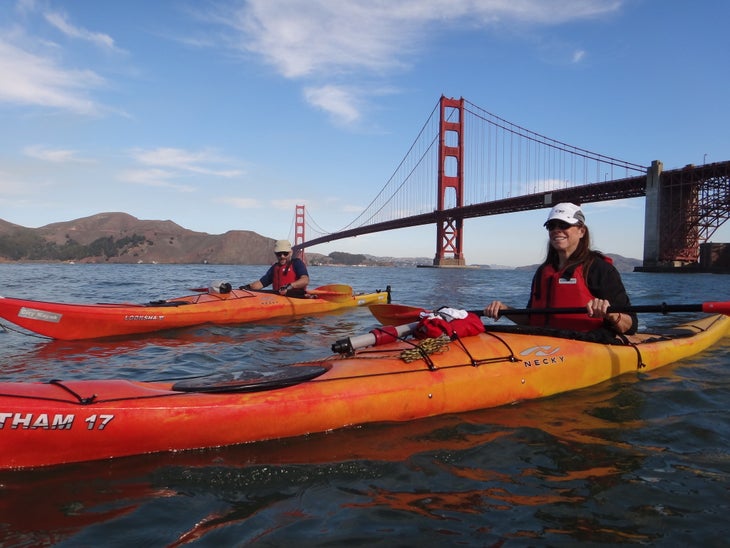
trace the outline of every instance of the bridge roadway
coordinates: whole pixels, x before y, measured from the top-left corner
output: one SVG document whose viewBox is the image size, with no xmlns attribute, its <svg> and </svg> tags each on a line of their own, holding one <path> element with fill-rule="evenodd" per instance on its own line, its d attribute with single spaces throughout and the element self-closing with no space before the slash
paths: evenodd
<svg viewBox="0 0 730 548">
<path fill-rule="evenodd" d="M 634 177 L 546 192 L 526 195 L 467 206 L 434 211 L 427 213 L 364 226 L 343 231 L 312 239 L 299 244 L 295 248 L 304 248 L 341 239 L 388 230 L 439 223 L 447 219 L 472 218 L 545 208 L 555 203 L 567 201 L 579 203 L 595 202 L 645 196 L 646 176 Z"/>
<path fill-rule="evenodd" d="M 435 211 L 427 213 L 359 227 L 315 238 L 294 246 L 299 249 L 350 237 L 384 231 L 429 224 L 436 224 L 451 219 L 462 219 L 546 208 L 561 202 L 572 202 L 580 204 L 646 196 L 647 175 L 626 178 L 560 189 L 460 207 Z M 700 181 L 716 178 L 730 178 L 730 161 L 696 166 L 690 165 L 678 169 L 663 171 L 661 175 L 662 180 L 668 183 L 686 177 L 690 172 L 693 180 Z M 730 211 L 730 203 L 719 204 L 725 215 Z"/>
</svg>

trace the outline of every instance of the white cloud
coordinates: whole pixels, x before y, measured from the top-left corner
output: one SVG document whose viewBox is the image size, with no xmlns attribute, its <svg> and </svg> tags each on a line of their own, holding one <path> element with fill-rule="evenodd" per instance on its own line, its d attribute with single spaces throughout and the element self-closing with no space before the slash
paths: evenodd
<svg viewBox="0 0 730 548">
<path fill-rule="evenodd" d="M 178 171 L 184 171 L 227 178 L 242 176 L 243 172 L 236 169 L 212 169 L 205 164 L 216 164 L 230 162 L 211 151 L 205 150 L 196 152 L 170 147 L 161 147 L 156 149 L 146 150 L 139 150 L 132 151 L 132 155 L 140 164 L 171 168 Z"/>
<path fill-rule="evenodd" d="M 416 39 L 412 25 L 400 26 L 396 8 L 385 2 L 367 2 L 312 0 L 304 3 L 294 0 L 251 0 L 225 21 L 244 35 L 240 45 L 241 49 L 258 54 L 288 79 L 334 72 L 349 72 L 356 69 L 379 71 L 401 67 L 401 60 L 391 52 L 411 50 L 410 44 Z"/>
<path fill-rule="evenodd" d="M 240 51 L 258 56 L 286 79 L 317 80 L 304 91 L 309 103 L 328 112 L 337 123 L 352 124 L 362 120 L 363 98 L 373 93 L 369 84 L 352 81 L 354 77 L 382 78 L 396 70 L 406 70 L 443 26 L 464 25 L 471 31 L 482 28 L 487 32 L 510 25 L 555 25 L 575 20 L 604 16 L 619 11 L 623 0 L 454 0 L 447 2 L 440 0 L 372 0 L 365 2 L 358 0 L 249 0 L 233 8 L 222 8 L 214 21 L 234 30 L 235 36 L 226 44 Z M 346 78 L 350 83 L 347 91 L 337 83 Z M 586 52 L 579 51 L 572 60 L 577 63 Z M 329 94 L 318 98 L 314 93 L 317 89 Z"/>
<path fill-rule="evenodd" d="M 321 109 L 329 113 L 337 123 L 342 123 L 346 125 L 352 125 L 359 121 L 361 114 L 357 107 L 358 99 L 356 95 L 344 88 L 332 85 L 329 85 L 317 88 L 305 88 L 304 93 L 306 101 L 312 105 Z"/>
<path fill-rule="evenodd" d="M 192 192 L 196 189 L 188 185 L 181 185 L 173 182 L 177 177 L 176 173 L 167 170 L 159 169 L 147 169 L 145 170 L 128 170 L 121 172 L 118 178 L 124 182 L 148 186 L 174 189 L 183 192 Z"/>
<path fill-rule="evenodd" d="M 57 163 L 66 163 L 70 162 L 77 163 L 87 163 L 91 161 L 89 160 L 78 157 L 78 151 L 63 149 L 54 149 L 45 147 L 38 145 L 24 147 L 23 151 L 26 156 L 40 160 Z"/>
<path fill-rule="evenodd" d="M 257 199 L 251 198 L 247 198 L 227 197 L 225 198 L 221 198 L 217 200 L 219 203 L 223 203 L 231 205 L 239 209 L 258 209 L 264 207 L 261 201 Z"/>
<path fill-rule="evenodd" d="M 301 199 L 277 199 L 275 200 L 271 200 L 270 204 L 273 208 L 281 210 L 294 211 L 296 206 L 306 202 Z"/>
<path fill-rule="evenodd" d="M 217 164 L 229 161 L 209 150 L 193 151 L 170 147 L 160 147 L 153 149 L 136 149 L 130 152 L 133 159 L 144 167 L 137 169 L 130 169 L 120 173 L 119 179 L 126 182 L 161 188 L 169 188 L 185 192 L 193 192 L 199 190 L 196 186 L 175 182 L 184 179 L 188 180 L 192 177 L 199 175 L 227 178 L 242 176 L 241 170 L 229 169 L 213 169 L 207 164 Z"/>
<path fill-rule="evenodd" d="M 578 19 L 591 18 L 615 12 L 623 3 L 619 0 L 514 0 L 454 0 L 447 2 L 440 0 L 373 0 L 365 3 L 360 0 L 308 0 L 250 0 L 219 19 L 243 34 L 237 44 L 241 49 L 258 54 L 288 79 L 362 70 L 377 72 L 404 68 L 408 63 L 406 59 L 426 43 L 439 26 L 465 24 L 471 29 L 482 27 L 494 28 L 495 23 L 506 24 L 554 25 Z"/>
<path fill-rule="evenodd" d="M 104 84 L 104 79 L 91 70 L 74 70 L 61 67 L 55 61 L 24 50 L 0 38 L 0 74 L 7 75 L 0 79 L 0 102 L 57 108 L 87 115 L 97 115 L 100 111 L 99 106 L 87 96 L 88 91 Z"/>
<path fill-rule="evenodd" d="M 106 34 L 91 31 L 75 26 L 69 22 L 66 15 L 58 12 L 47 12 L 43 14 L 46 21 L 67 36 L 78 39 L 84 40 L 92 43 L 102 48 L 112 51 L 120 52 L 123 51 L 116 47 L 113 38 Z"/>
<path fill-rule="evenodd" d="M 573 63 L 577 63 L 581 62 L 584 58 L 586 54 L 587 53 L 583 50 L 578 50 L 573 53 L 572 60 Z"/>
</svg>

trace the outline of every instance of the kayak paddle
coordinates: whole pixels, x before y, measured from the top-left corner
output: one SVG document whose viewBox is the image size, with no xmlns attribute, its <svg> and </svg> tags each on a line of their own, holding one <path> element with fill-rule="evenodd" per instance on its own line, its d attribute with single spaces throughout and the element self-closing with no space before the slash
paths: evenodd
<svg viewBox="0 0 730 548">
<path fill-rule="evenodd" d="M 696 304 L 680 304 L 672 305 L 664 303 L 660 305 L 612 306 L 608 308 L 608 313 L 660 313 L 664 314 L 674 312 L 702 312 L 712 314 L 721 314 L 730 315 L 730 301 L 726 302 L 708 302 Z M 369 308 L 374 317 L 383 325 L 400 325 L 419 320 L 421 313 L 428 313 L 432 311 L 418 307 L 395 304 L 372 304 Z M 544 314 L 577 314 L 586 312 L 585 307 L 569 307 L 565 308 L 541 308 L 507 309 L 500 312 L 500 316 L 511 315 Z M 480 316 L 484 316 L 484 309 L 468 311 Z"/>
<path fill-rule="evenodd" d="M 335 301 L 341 301 L 350 299 L 353 295 L 353 290 L 351 286 L 343 284 L 330 284 L 306 291 L 307 294 Z M 209 292 L 209 287 L 199 287 L 197 288 L 189 288 L 190 291 L 205 293 Z"/>
<path fill-rule="evenodd" d="M 353 296 L 353 290 L 351 286 L 343 284 L 330 284 L 311 290 L 307 290 L 306 294 L 337 302 L 340 301 L 350 300 Z"/>
</svg>

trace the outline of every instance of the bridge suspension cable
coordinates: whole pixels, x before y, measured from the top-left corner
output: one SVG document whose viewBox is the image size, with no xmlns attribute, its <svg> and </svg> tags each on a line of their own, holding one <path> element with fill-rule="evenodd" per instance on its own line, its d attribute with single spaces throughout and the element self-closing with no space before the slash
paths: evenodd
<svg viewBox="0 0 730 548">
<path fill-rule="evenodd" d="M 355 228 L 372 225 L 433 211 L 436 206 L 435 182 L 437 171 L 437 149 L 439 134 L 438 101 L 405 155 L 383 187 L 363 211 L 347 225 L 333 232 L 328 232 L 323 229 L 307 213 L 308 234 L 322 236 L 342 232 Z"/>
<path fill-rule="evenodd" d="M 464 110 L 465 114 L 465 152 L 466 164 L 464 168 L 466 183 L 465 205 L 539 193 L 633 176 L 646 173 L 647 167 L 590 151 L 540 134 L 508 121 L 465 100 Z"/>
<path fill-rule="evenodd" d="M 537 194 L 646 174 L 647 167 L 594 152 L 545 136 L 499 117 L 463 99 L 463 169 L 464 191 L 461 205 L 467 207 L 512 198 Z M 374 232 L 375 225 L 391 224 L 390 228 L 434 222 L 428 217 L 438 210 L 437 181 L 439 175 L 440 99 L 434 107 L 409 149 L 388 180 L 368 206 L 349 224 L 333 232 L 324 231 L 307 212 L 308 240 L 327 241 L 360 233 Z M 457 206 L 448 194 L 442 208 L 447 209 Z M 446 108 L 445 117 L 458 116 L 458 110 Z M 452 148 L 458 143 L 446 143 Z M 409 218 L 414 221 L 410 224 L 404 221 Z M 447 164 L 446 170 L 454 168 Z"/>
</svg>

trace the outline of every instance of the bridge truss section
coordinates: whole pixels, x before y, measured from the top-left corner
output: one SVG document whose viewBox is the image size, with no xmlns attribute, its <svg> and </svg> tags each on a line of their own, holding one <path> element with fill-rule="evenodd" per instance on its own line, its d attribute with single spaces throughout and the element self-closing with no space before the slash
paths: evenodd
<svg viewBox="0 0 730 548">
<path fill-rule="evenodd" d="M 730 218 L 730 162 L 721 162 L 699 166 L 689 165 L 682 169 L 663 172 L 661 176 L 660 209 L 660 263 L 697 263 L 700 252 L 700 244 L 708 242 L 717 229 Z"/>
</svg>

